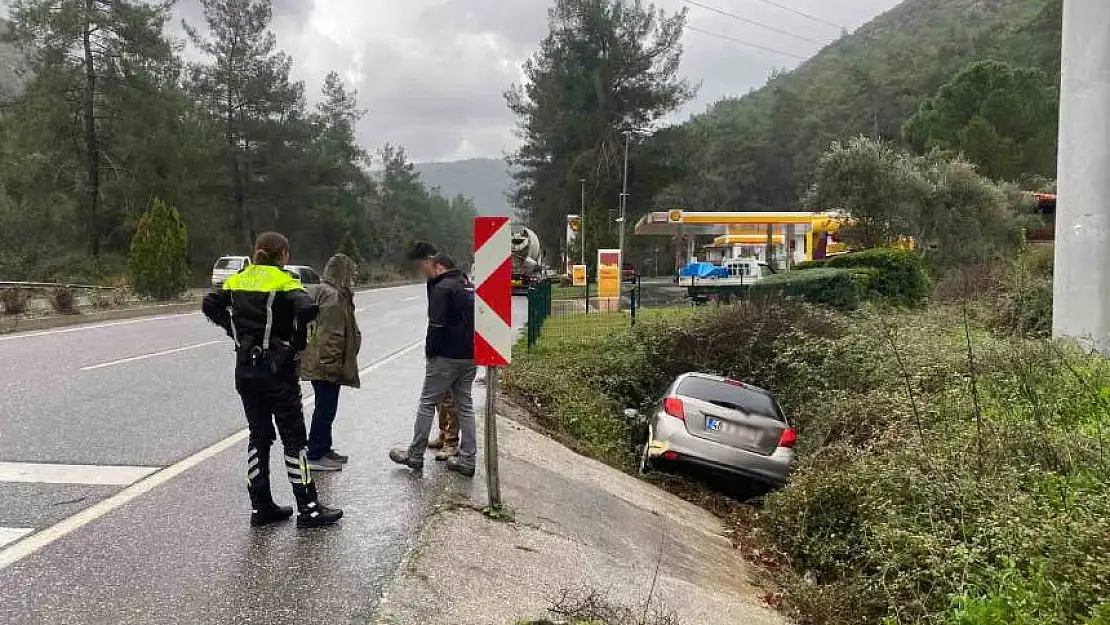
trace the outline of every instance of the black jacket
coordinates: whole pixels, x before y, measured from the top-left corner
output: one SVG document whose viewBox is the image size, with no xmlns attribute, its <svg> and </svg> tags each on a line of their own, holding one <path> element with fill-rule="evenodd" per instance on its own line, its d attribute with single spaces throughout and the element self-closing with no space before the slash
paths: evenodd
<svg viewBox="0 0 1110 625">
<path fill-rule="evenodd" d="M 474 358 L 474 318 L 473 314 L 474 300 L 474 288 L 463 272 L 457 269 L 448 271 L 428 281 L 427 285 L 428 297 L 428 326 L 425 353 L 428 358 L 440 357 L 454 359 L 470 360 Z"/>
<path fill-rule="evenodd" d="M 304 348 L 307 336 L 307 325 L 317 317 L 318 306 L 298 280 L 277 267 L 266 265 L 254 265 L 231 277 L 218 289 L 206 295 L 202 304 L 203 313 L 213 323 L 223 328 L 234 341 L 241 357 L 238 364 L 243 365 L 247 363 L 246 355 L 256 348 L 262 351 L 293 355 Z M 280 364 L 295 364 L 291 355 L 288 362 Z"/>
</svg>

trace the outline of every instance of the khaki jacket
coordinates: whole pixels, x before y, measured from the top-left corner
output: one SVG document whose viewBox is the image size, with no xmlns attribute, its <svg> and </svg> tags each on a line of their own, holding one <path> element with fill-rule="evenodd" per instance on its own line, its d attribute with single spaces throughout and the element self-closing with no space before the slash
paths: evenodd
<svg viewBox="0 0 1110 625">
<path fill-rule="evenodd" d="M 345 255 L 335 255 L 328 263 L 325 269 L 322 283 L 313 293 L 319 309 L 317 320 L 310 329 L 307 346 L 301 357 L 301 378 L 308 381 L 323 381 L 356 388 L 360 387 L 358 356 L 361 344 L 361 333 L 357 323 L 351 285 L 357 272 L 357 266 Z"/>
</svg>

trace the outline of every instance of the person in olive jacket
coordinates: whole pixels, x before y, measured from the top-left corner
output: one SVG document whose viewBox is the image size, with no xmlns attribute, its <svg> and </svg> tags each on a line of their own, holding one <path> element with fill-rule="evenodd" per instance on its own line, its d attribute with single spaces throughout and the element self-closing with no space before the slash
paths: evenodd
<svg viewBox="0 0 1110 625">
<path fill-rule="evenodd" d="M 310 334 L 307 346 L 301 358 L 301 378 L 311 382 L 315 392 L 315 405 L 308 437 L 307 459 L 311 470 L 322 471 L 339 471 L 349 458 L 340 454 L 332 447 L 332 426 L 337 413 L 340 390 L 342 386 L 356 388 L 360 386 L 358 358 L 361 342 L 361 335 L 355 316 L 353 287 L 357 279 L 358 266 L 350 257 L 337 253 L 326 264 L 320 284 L 315 291 L 314 297 L 319 309 L 319 314 Z"/>
</svg>

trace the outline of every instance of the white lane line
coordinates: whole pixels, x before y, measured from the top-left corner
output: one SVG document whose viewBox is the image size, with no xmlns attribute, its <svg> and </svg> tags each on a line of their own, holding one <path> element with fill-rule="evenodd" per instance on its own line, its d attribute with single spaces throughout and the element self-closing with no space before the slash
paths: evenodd
<svg viewBox="0 0 1110 625">
<path fill-rule="evenodd" d="M 0 462 L 0 482 L 57 484 L 110 485 L 129 485 L 158 470 L 158 467 L 138 467 L 132 466 L 44 464 L 13 462 Z"/>
<path fill-rule="evenodd" d="M 32 528 L 22 528 L 0 527 L 0 547 L 18 540 L 35 530 Z"/>
<path fill-rule="evenodd" d="M 116 360 L 89 366 L 81 367 L 80 371 L 89 371 L 144 360 L 151 358 L 178 353 L 226 342 L 222 340 L 213 340 L 182 347 Z"/>
<path fill-rule="evenodd" d="M 166 315 L 142 317 L 134 319 L 96 324 L 75 326 L 57 329 L 23 333 L 15 333 L 0 337 L 0 342 L 28 338 L 32 338 L 52 335 L 73 333 L 91 330 L 130 325 L 201 315 L 199 311 Z"/>
<path fill-rule="evenodd" d="M 408 302 L 417 300 L 422 298 L 419 296 L 410 296 L 412 297 L 407 297 L 400 300 L 402 302 Z"/>
<path fill-rule="evenodd" d="M 216 443 L 172 465 L 168 466 L 125 488 L 114 495 L 53 525 L 28 535 L 7 547 L 0 549 L 0 571 L 88 524 L 106 515 L 239 443 L 247 439 L 249 430 L 243 429 Z M 423 345 L 424 340 L 420 339 L 380 359 L 359 371 L 360 375 L 387 365 Z M 305 399 L 306 408 L 314 403 L 314 397 Z"/>
</svg>

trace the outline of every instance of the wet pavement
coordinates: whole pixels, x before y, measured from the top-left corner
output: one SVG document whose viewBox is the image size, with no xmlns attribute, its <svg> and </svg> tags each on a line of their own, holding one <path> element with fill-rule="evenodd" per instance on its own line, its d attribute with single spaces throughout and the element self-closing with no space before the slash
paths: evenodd
<svg viewBox="0 0 1110 625">
<path fill-rule="evenodd" d="M 324 502 L 344 508 L 347 516 L 337 528 L 298 531 L 291 522 L 255 531 L 247 525 L 248 506 L 243 485 L 245 442 L 230 439 L 243 429 L 243 417 L 231 384 L 231 357 L 225 338 L 196 314 L 0 338 L 0 360 L 6 364 L 0 374 L 0 463 L 58 463 L 73 465 L 71 483 L 6 482 L 0 472 L 0 531 L 0 543 L 14 531 L 33 531 L 28 540 L 50 536 L 71 521 L 75 529 L 0 570 L 0 624 L 142 625 L 188 623 L 251 624 L 315 621 L 337 623 L 367 622 L 383 586 L 411 549 L 427 508 L 452 480 L 463 479 L 430 462 L 423 479 L 387 462 L 388 448 L 408 440 L 423 368 L 424 292 L 420 285 L 360 293 L 356 303 L 365 341 L 359 360 L 364 369 L 362 390 L 344 389 L 335 428 L 336 447 L 353 458 L 342 473 L 316 475 Z M 94 484 L 104 464 L 164 468 L 166 476 L 187 465 L 187 470 L 148 491 L 113 502 L 140 486 Z M 279 502 L 291 503 L 292 496 L 274 453 L 274 493 Z M 0 544 L 0 566 L 17 551 L 19 543 Z M 197 452 L 216 450 L 197 461 Z"/>
</svg>

